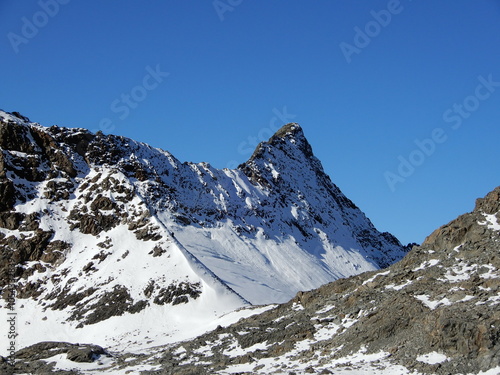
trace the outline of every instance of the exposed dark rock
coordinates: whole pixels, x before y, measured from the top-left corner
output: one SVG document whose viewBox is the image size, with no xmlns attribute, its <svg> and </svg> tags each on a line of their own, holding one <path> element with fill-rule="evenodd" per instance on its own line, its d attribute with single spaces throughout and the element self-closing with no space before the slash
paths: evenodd
<svg viewBox="0 0 500 375">
<path fill-rule="evenodd" d="M 193 284 L 185 282 L 182 282 L 176 285 L 172 284 L 167 288 L 161 288 L 156 294 L 156 296 L 153 301 L 156 304 L 161 305 L 166 304 L 170 304 L 174 305 L 182 303 L 187 303 L 189 300 L 188 296 L 194 299 L 198 298 L 201 294 L 201 284 L 199 283 Z"/>
<path fill-rule="evenodd" d="M 71 229 L 74 229 L 78 228 L 82 233 L 87 234 L 91 234 L 95 236 L 99 234 L 104 231 L 108 231 L 115 227 L 119 224 L 120 220 L 117 216 L 113 215 L 105 215 L 99 212 L 97 212 L 91 215 L 87 214 L 82 214 L 78 211 L 72 211 L 70 214 L 70 219 L 75 221 L 74 222 Z"/>
<path fill-rule="evenodd" d="M 154 289 L 154 280 L 151 280 L 148 285 L 144 290 L 144 295 L 148 298 L 150 298 L 152 296 Z"/>
<path fill-rule="evenodd" d="M 0 253 L 2 257 L 2 262 L 0 262 L 0 287 L 10 284 L 13 281 L 9 275 L 9 268 L 10 264 L 21 265 L 28 261 L 37 261 L 41 259 L 53 235 L 53 232 L 48 232 L 38 229 L 29 237 L 19 238 L 12 236 L 0 238 Z M 25 270 L 18 266 L 16 276 L 23 276 Z M 27 274 L 30 271 L 26 270 Z"/>
<path fill-rule="evenodd" d="M 42 154 L 46 155 L 50 162 L 52 163 L 53 167 L 65 172 L 68 176 L 73 178 L 77 176 L 77 172 L 72 162 L 68 156 L 63 152 L 59 144 L 46 132 L 40 130 L 36 128 L 32 128 L 32 135 L 36 142 L 42 149 Z"/>
<path fill-rule="evenodd" d="M 153 254 L 153 257 L 157 257 L 162 255 L 167 252 L 164 250 L 161 246 L 157 245 L 153 248 L 152 256 Z"/>
<path fill-rule="evenodd" d="M 94 260 L 99 260 L 99 263 L 103 262 L 111 253 L 102 251 L 91 258 Z"/>
<path fill-rule="evenodd" d="M 92 211 L 103 210 L 107 211 L 116 209 L 116 204 L 110 199 L 101 195 L 98 195 L 95 200 L 91 203 L 91 209 Z"/>
<path fill-rule="evenodd" d="M 46 299 L 48 300 L 55 299 L 55 301 L 50 307 L 51 309 L 56 310 L 62 310 L 70 306 L 76 306 L 81 300 L 94 294 L 98 290 L 94 287 L 91 287 L 82 292 L 76 293 L 70 293 L 70 287 L 69 283 L 61 290 L 55 290 L 52 294 L 47 295 Z M 76 310 L 72 317 L 76 317 L 82 315 L 82 311 Z"/>
<path fill-rule="evenodd" d="M 84 272 L 88 272 L 94 270 L 95 272 L 94 263 L 92 262 L 90 262 L 82 268 L 83 273 Z"/>
<path fill-rule="evenodd" d="M 14 185 L 11 180 L 7 179 L 3 179 L 0 183 L 0 211 L 3 211 L 12 209 L 14 205 L 16 200 L 15 196 L 16 192 Z"/>
<path fill-rule="evenodd" d="M 13 115 L 21 120 L 25 122 L 30 122 L 29 118 L 23 115 L 16 111 L 15 111 L 11 113 L 13 114 Z"/>
<path fill-rule="evenodd" d="M 127 311 L 130 313 L 134 314 L 139 312 L 146 308 L 148 305 L 149 307 L 149 302 L 146 300 L 141 300 L 133 304 L 129 307 Z"/>
<path fill-rule="evenodd" d="M 18 228 L 22 231 L 34 231 L 38 229 L 39 227 L 39 220 L 40 216 L 38 212 L 34 212 L 29 214 L 25 215 L 24 221 L 22 222 L 20 228 Z"/>
<path fill-rule="evenodd" d="M 76 362 L 92 362 L 99 358 L 102 355 L 106 354 L 103 348 L 96 345 L 90 345 L 82 346 L 78 345 L 78 347 L 71 347 L 67 352 L 67 359 Z"/>
<path fill-rule="evenodd" d="M 59 133 L 63 136 L 62 141 L 66 143 L 72 147 L 80 156 L 85 157 L 88 149 L 91 142 L 94 138 L 94 135 L 85 130 L 81 129 L 81 130 L 75 133 L 71 133 L 69 134 L 60 128 L 55 126 L 50 128 L 51 131 Z"/>
<path fill-rule="evenodd" d="M 111 165 L 116 165 L 124 154 L 124 148 L 123 146 L 126 142 L 125 138 L 112 135 L 105 135 L 101 132 L 97 132 L 91 142 L 88 143 L 85 155 L 85 159 L 88 164 L 94 164 L 101 165 L 107 163 Z"/>
<path fill-rule="evenodd" d="M 8 122 L 0 121 L 0 147 L 5 150 L 9 150 L 21 152 L 26 153 L 32 153 L 36 151 L 36 146 L 30 140 L 30 136 L 31 136 L 29 128 L 25 126 L 22 126 Z"/>
<path fill-rule="evenodd" d="M 178 215 L 177 217 L 176 215 L 176 220 L 180 223 L 185 224 L 183 225 L 187 225 L 191 224 L 191 220 L 188 218 L 184 216 L 180 215 Z"/>
<path fill-rule="evenodd" d="M 14 367 L 6 362 L 0 362 L 0 372 L 3 374 L 43 374 L 74 375 L 78 374 L 78 371 L 66 370 L 55 370 L 55 361 L 46 361 L 56 355 L 65 354 L 68 359 L 75 362 L 93 362 L 104 356 L 110 356 L 103 348 L 97 345 L 87 344 L 75 344 L 64 342 L 41 342 L 19 350 L 15 353 L 16 363 Z"/>
<path fill-rule="evenodd" d="M 59 264 L 63 260 L 65 259 L 65 255 L 70 248 L 70 244 L 66 242 L 60 240 L 56 240 L 47 244 L 46 248 L 40 258 L 41 261 L 44 262 L 49 263 L 55 266 Z"/>
<path fill-rule="evenodd" d="M 489 193 L 483 198 L 478 198 L 476 201 L 475 212 L 483 212 L 487 214 L 497 214 L 500 210 L 500 186 Z"/>
<path fill-rule="evenodd" d="M 111 238 L 107 237 L 105 241 L 99 243 L 96 245 L 102 248 L 107 249 L 108 249 L 112 247 L 112 242 Z"/>
<path fill-rule="evenodd" d="M 142 228 L 135 231 L 134 232 L 137 238 L 137 239 L 145 241 L 150 241 L 148 240 L 156 241 L 160 240 L 162 238 L 161 234 L 157 233 L 156 230 L 160 228 L 156 227 L 153 227 L 148 225 L 147 227 Z"/>
<path fill-rule="evenodd" d="M 20 224 L 23 220 L 25 216 L 21 213 L 15 212 L 1 212 L 0 215 L 0 227 L 3 228 L 11 230 L 15 230 L 19 228 Z"/>
<path fill-rule="evenodd" d="M 71 318 L 81 321 L 86 325 L 94 324 L 107 319 L 113 316 L 120 316 L 127 312 L 132 313 L 136 313 L 147 307 L 147 301 L 138 301 L 134 303 L 126 287 L 118 285 L 114 287 L 112 291 L 104 293 L 96 299 L 83 305 L 79 306 L 78 312 L 76 310 Z"/>
<path fill-rule="evenodd" d="M 44 192 L 44 197 L 53 201 L 68 200 L 75 188 L 74 184 L 70 181 L 63 181 L 65 182 L 51 180 L 47 182 L 46 186 L 46 190 Z"/>
</svg>

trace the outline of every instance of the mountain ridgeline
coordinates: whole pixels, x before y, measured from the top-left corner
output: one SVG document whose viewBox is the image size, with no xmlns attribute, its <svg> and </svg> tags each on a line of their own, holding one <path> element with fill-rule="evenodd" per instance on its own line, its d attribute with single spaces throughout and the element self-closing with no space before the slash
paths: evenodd
<svg viewBox="0 0 500 375">
<path fill-rule="evenodd" d="M 184 332 L 179 317 L 189 314 L 201 325 L 244 306 L 286 302 L 299 291 L 311 290 L 334 280 L 385 267 L 401 259 L 409 250 L 390 234 L 377 231 L 370 221 L 339 189 L 325 173 L 298 124 L 287 124 L 266 142 L 260 143 L 251 158 L 234 170 L 214 168 L 207 163 L 181 163 L 170 153 L 127 138 L 76 128 L 44 127 L 19 114 L 0 111 L 0 286 L 5 300 L 8 286 L 16 291 L 19 318 L 31 326 L 29 335 L 20 335 L 19 345 L 24 346 L 44 340 L 91 341 L 105 345 L 136 342 L 121 321 L 141 325 L 145 317 L 172 316 L 152 334 L 151 343 L 164 343 L 165 333 Z"/>
<path fill-rule="evenodd" d="M 234 170 L 218 170 L 205 163 L 181 163 L 167 152 L 123 137 L 59 127 L 43 127 L 16 113 L 0 112 L 0 282 L 3 308 L 11 308 L 10 291 L 14 290 L 18 329 L 15 373 L 101 374 L 286 374 L 473 374 L 492 375 L 500 373 L 500 186 L 476 202 L 474 209 L 432 232 L 422 245 L 409 250 L 388 233 L 379 233 L 362 212 L 329 180 L 298 124 L 287 124 L 266 142 L 259 144 L 251 158 Z M 7 374 L 14 368 L 0 356 L 0 370 Z M 2 333 L 9 330 L 2 322 Z"/>
</svg>

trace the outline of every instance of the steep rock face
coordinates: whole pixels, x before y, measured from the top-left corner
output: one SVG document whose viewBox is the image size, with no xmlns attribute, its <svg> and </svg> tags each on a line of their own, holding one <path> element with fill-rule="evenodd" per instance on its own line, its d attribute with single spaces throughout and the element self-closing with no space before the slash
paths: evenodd
<svg viewBox="0 0 500 375">
<path fill-rule="evenodd" d="M 298 124 L 288 124 L 267 142 L 261 144 L 249 161 L 235 170 L 218 170 L 205 163 L 181 163 L 168 152 L 122 137 L 58 127 L 45 128 L 16 113 L 0 112 L 0 250 L 1 254 L 0 285 L 4 299 L 8 294 L 7 285 L 17 291 L 20 317 L 33 326 L 31 337 L 22 336 L 22 345 L 48 340 L 71 341 L 75 337 L 86 337 L 101 345 L 121 344 L 121 338 L 133 335 L 118 317 L 139 326 L 146 316 L 166 315 L 173 318 L 150 330 L 150 342 L 155 343 L 167 332 L 182 331 L 178 318 L 188 313 L 202 324 L 250 302 L 255 304 L 285 301 L 299 290 L 308 290 L 335 279 L 384 266 L 402 257 L 406 250 L 392 235 L 378 232 L 358 208 L 342 194 L 324 173 Z M 54 331 L 54 325 L 65 328 Z M 103 338 L 102 331 L 111 332 Z"/>
<path fill-rule="evenodd" d="M 183 173 L 180 187 L 186 186 L 188 190 L 178 191 L 172 202 L 178 203 L 173 209 L 177 214 L 176 223 L 170 225 L 179 241 L 200 260 L 250 302 L 260 304 L 286 301 L 298 290 L 308 290 L 335 279 L 386 266 L 402 258 L 406 250 L 391 234 L 378 232 L 364 215 L 330 180 L 324 172 L 318 159 L 314 157 L 312 149 L 298 124 L 288 124 L 281 129 L 268 141 L 260 144 L 249 161 L 239 166 L 237 170 L 216 170 L 205 164 L 188 165 L 196 174 L 197 182 L 187 177 L 189 173 Z M 199 181 L 205 188 L 205 192 L 198 191 Z M 163 214 L 159 216 L 164 223 L 169 220 Z"/>
<path fill-rule="evenodd" d="M 265 186 L 269 186 L 271 191 L 281 199 L 284 207 L 298 206 L 303 216 L 295 219 L 306 234 L 312 232 L 319 226 L 332 227 L 340 231 L 343 226 L 356 242 L 357 247 L 365 251 L 364 255 L 379 267 L 386 267 L 401 258 L 402 253 L 396 250 L 400 245 L 398 240 L 389 233 L 379 233 L 372 224 L 351 200 L 347 198 L 325 173 L 320 162 L 314 155 L 311 146 L 306 139 L 300 125 L 291 123 L 284 126 L 267 142 L 260 144 L 248 162 L 239 167 L 249 178 Z"/>
</svg>

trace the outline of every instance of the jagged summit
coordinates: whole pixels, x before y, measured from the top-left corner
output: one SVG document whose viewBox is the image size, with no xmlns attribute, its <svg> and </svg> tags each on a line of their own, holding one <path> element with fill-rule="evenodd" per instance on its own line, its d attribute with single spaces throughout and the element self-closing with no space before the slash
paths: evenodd
<svg viewBox="0 0 500 375">
<path fill-rule="evenodd" d="M 307 157 L 313 157 L 312 149 L 304 134 L 303 130 L 298 123 L 288 123 L 279 129 L 268 141 L 259 143 L 250 159 L 245 163 L 240 166 L 241 167 L 256 159 L 261 158 L 265 156 L 265 151 L 272 147 L 282 148 L 286 145 L 293 145 Z"/>
<path fill-rule="evenodd" d="M 500 212 L 500 186 L 489 193 L 483 198 L 477 198 L 474 211 L 484 213 L 490 215 L 494 215 Z"/>
<path fill-rule="evenodd" d="M 301 127 L 298 123 L 288 123 L 283 126 L 277 131 L 276 132 L 271 139 L 275 137 L 278 137 L 283 138 L 287 136 L 290 136 L 296 138 L 305 138 L 303 131 Z"/>
<path fill-rule="evenodd" d="M 437 229 L 426 238 L 421 247 L 446 249 L 449 253 L 453 254 L 457 246 L 463 247 L 466 244 L 468 248 L 472 248 L 471 244 L 476 245 L 481 241 L 487 241 L 491 239 L 484 235 L 489 232 L 488 229 L 495 229 L 500 230 L 500 226 L 496 224 L 500 217 L 500 186 L 499 186 L 482 198 L 477 198 L 474 211 L 462 215 L 448 224 L 444 225 Z M 495 249 L 494 245 L 489 247 Z M 496 233 L 493 230 L 492 234 Z"/>
<path fill-rule="evenodd" d="M 20 114 L 19 112 L 11 112 L 13 113 L 6 112 L 0 109 L 0 120 L 2 120 L 6 122 L 11 122 L 19 124 L 25 124 L 30 122 L 29 118 Z"/>
<path fill-rule="evenodd" d="M 280 128 L 268 141 L 260 143 L 248 161 L 237 168 L 245 173 L 252 182 L 269 188 L 280 189 L 293 189 L 298 185 L 308 186 L 308 188 L 320 188 L 328 190 L 335 189 L 333 194 L 344 199 L 343 195 L 324 172 L 321 162 L 314 156 L 312 148 L 304 134 L 302 128 L 296 123 L 289 123 Z"/>
</svg>

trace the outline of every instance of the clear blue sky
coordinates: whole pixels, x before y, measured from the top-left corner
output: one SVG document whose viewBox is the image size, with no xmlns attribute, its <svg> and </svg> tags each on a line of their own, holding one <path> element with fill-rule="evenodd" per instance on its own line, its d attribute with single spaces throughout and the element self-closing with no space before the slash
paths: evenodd
<svg viewBox="0 0 500 375">
<path fill-rule="evenodd" d="M 246 161 L 257 140 L 265 139 L 284 122 L 300 122 L 316 154 L 335 183 L 370 217 L 378 229 L 394 233 L 402 242 L 420 242 L 437 227 L 473 208 L 474 200 L 500 184 L 499 162 L 500 150 L 500 0 L 382 1 L 321 0 L 313 1 L 282 0 L 268 1 L 239 0 L 201 1 L 50 0 L 32 1 L 2 0 L 0 4 L 0 109 L 17 111 L 46 126 L 57 125 L 88 128 L 130 137 L 170 151 L 181 161 L 207 161 L 219 169 Z"/>
</svg>

